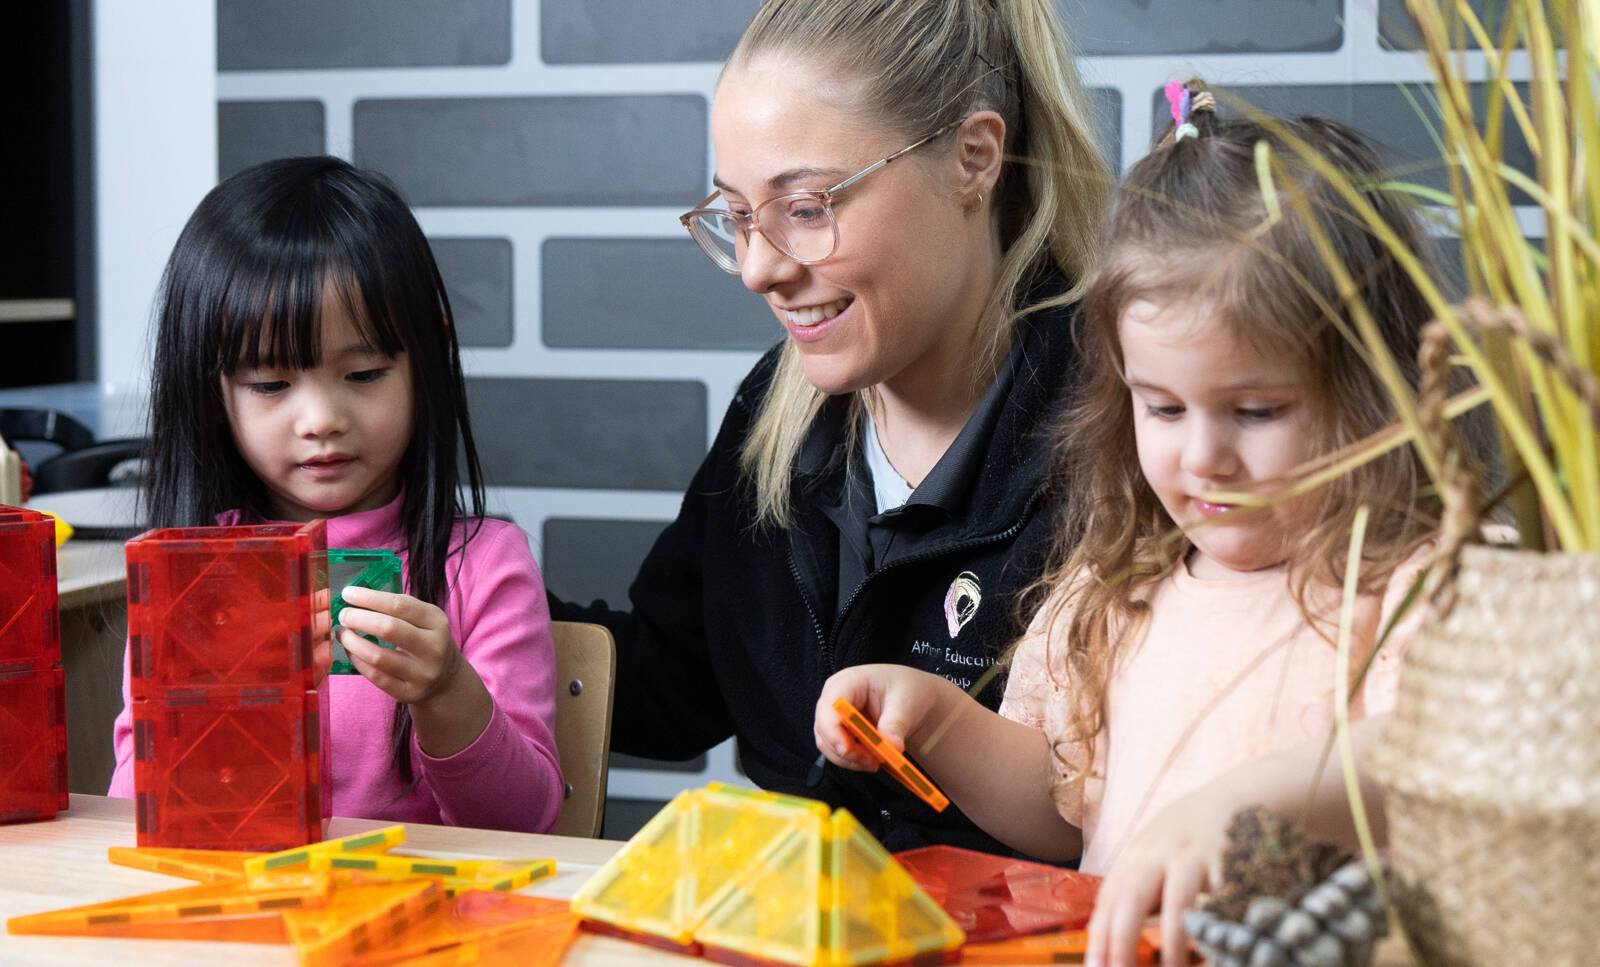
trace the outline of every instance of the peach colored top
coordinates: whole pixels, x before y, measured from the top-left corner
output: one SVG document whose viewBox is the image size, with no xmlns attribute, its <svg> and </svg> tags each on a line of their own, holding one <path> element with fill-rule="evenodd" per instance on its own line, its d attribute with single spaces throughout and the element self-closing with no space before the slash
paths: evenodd
<svg viewBox="0 0 1600 967">
<path fill-rule="evenodd" d="M 1339 592 L 1328 590 L 1309 599 L 1317 614 L 1330 616 L 1330 626 L 1309 627 L 1289 587 L 1285 569 L 1271 569 L 1222 580 L 1200 580 L 1182 566 L 1151 590 L 1151 613 L 1141 640 L 1127 647 L 1110 683 L 1106 727 L 1095 743 L 1094 768 L 1086 779 L 1072 783 L 1058 760 L 1054 794 L 1064 819 L 1083 830 L 1085 849 L 1080 869 L 1101 874 L 1111 865 L 1121 844 L 1169 803 L 1244 762 L 1330 734 L 1333 722 Z M 1059 658 L 1069 614 L 1064 608 L 1052 636 L 1043 632 L 1045 608 L 1018 648 L 999 714 L 1044 731 L 1055 743 L 1065 733 L 1071 707 L 1070 686 Z M 1384 595 L 1358 599 L 1352 642 L 1352 677 L 1425 563 L 1421 553 L 1395 572 Z M 1423 609 L 1413 604 L 1370 668 L 1350 716 L 1381 713 L 1392 708 L 1401 650 Z M 1061 743 L 1057 751 L 1075 765 L 1084 762 L 1083 746 Z"/>
</svg>

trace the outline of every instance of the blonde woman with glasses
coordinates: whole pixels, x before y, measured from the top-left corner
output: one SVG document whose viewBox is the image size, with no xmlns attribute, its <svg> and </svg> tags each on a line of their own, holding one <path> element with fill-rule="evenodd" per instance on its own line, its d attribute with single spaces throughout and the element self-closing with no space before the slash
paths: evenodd
<svg viewBox="0 0 1600 967">
<path fill-rule="evenodd" d="M 1055 522 L 1045 432 L 1073 382 L 1072 307 L 1096 247 L 1110 181 L 1067 42 L 1049 0 L 766 0 L 745 32 L 717 84 L 711 112 L 716 191 L 681 219 L 708 257 L 766 302 L 784 336 L 742 383 L 679 511 L 642 566 L 625 611 L 550 602 L 556 618 L 600 621 L 617 635 L 619 659 L 614 737 L 617 750 L 658 759 L 687 759 L 734 735 L 743 771 L 760 786 L 846 806 L 893 850 L 934 842 L 1000 849 L 954 809 L 937 814 L 884 777 L 828 768 L 818 761 L 812 713 L 824 681 L 841 667 L 870 662 L 905 663 L 971 687 L 1019 631 L 1017 594 L 1038 576 Z"/>
</svg>

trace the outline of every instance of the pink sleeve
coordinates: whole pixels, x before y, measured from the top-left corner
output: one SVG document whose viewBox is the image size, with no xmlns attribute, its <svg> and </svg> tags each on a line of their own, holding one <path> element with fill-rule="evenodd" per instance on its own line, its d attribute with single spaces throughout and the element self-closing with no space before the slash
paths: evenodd
<svg viewBox="0 0 1600 967">
<path fill-rule="evenodd" d="M 445 758 L 427 756 L 413 738 L 413 758 L 423 783 L 437 802 L 443 824 L 542 833 L 554 825 L 565 795 L 554 735 L 554 648 L 545 589 L 524 532 L 515 526 L 487 520 L 470 542 L 458 575 L 452 575 L 460 604 L 459 618 L 452 616 L 452 632 L 465 657 L 480 676 L 494 701 L 492 718 L 478 738 L 463 750 Z"/>
<path fill-rule="evenodd" d="M 123 705 L 114 722 L 113 731 L 113 744 L 115 767 L 106 795 L 113 797 L 131 798 L 135 796 L 131 707 L 128 654 L 125 644 L 121 692 Z"/>
</svg>

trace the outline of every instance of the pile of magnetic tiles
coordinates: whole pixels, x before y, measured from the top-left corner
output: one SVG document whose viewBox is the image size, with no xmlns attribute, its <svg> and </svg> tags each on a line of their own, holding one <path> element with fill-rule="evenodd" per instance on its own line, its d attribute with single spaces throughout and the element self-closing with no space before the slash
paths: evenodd
<svg viewBox="0 0 1600 967">
<path fill-rule="evenodd" d="M 566 902 L 509 892 L 555 873 L 555 860 L 442 859 L 389 853 L 405 840 L 404 826 L 397 825 L 275 853 L 111 847 L 110 862 L 198 881 L 200 885 L 15 918 L 6 923 L 9 933 L 205 940 L 293 944 L 303 967 L 339 964 L 370 967 L 402 963 L 435 966 L 496 962 L 523 965 L 557 964 L 578 926 Z"/>
</svg>

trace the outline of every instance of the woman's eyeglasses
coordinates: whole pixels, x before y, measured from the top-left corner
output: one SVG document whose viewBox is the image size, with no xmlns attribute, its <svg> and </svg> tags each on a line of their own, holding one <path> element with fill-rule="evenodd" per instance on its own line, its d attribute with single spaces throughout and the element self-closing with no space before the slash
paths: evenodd
<svg viewBox="0 0 1600 967">
<path fill-rule="evenodd" d="M 680 216 L 680 222 L 715 264 L 729 273 L 738 274 L 753 231 L 760 233 L 773 247 L 800 264 L 813 264 L 829 258 L 838 249 L 839 229 L 832 205 L 838 195 L 870 174 L 935 139 L 957 126 L 959 121 L 947 125 L 908 146 L 872 164 L 829 188 L 798 191 L 772 197 L 748 213 L 707 207 L 723 193 L 719 189 L 694 208 Z"/>
</svg>

